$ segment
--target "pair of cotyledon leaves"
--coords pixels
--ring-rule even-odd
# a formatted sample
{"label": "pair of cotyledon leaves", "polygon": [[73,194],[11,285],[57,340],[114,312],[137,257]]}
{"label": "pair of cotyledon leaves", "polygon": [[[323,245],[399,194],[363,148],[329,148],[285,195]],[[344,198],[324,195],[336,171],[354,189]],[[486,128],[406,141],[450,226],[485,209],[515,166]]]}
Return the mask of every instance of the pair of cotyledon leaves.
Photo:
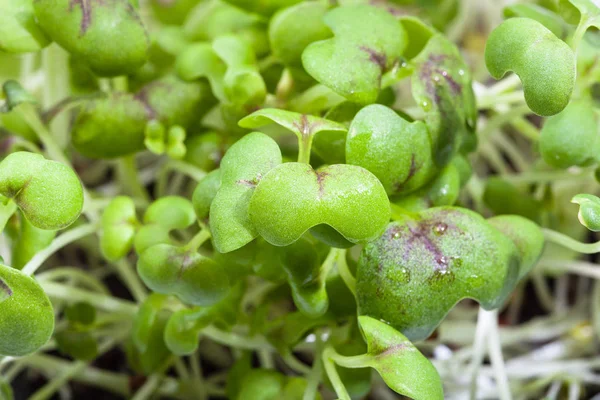
{"label": "pair of cotyledon leaves", "polygon": [[0,4],[0,50],[16,53],[21,53],[39,51],[53,40],[74,56],[82,60],[96,73],[102,76],[113,76],[134,72],[146,62],[150,43],[146,29],[138,13],[136,0],[113,0],[109,1],[89,0],[3,0]]}
{"label": "pair of cotyledon leaves", "polygon": [[229,289],[229,279],[225,272],[215,261],[198,253],[197,249],[177,245],[170,236],[171,231],[189,228],[196,220],[192,203],[185,198],[174,196],[166,196],[152,203],[145,212],[142,225],[137,219],[134,202],[129,197],[119,196],[112,200],[103,213],[101,221],[102,233],[100,244],[104,256],[108,259],[114,261],[122,258],[134,247],[139,256],[137,267],[139,275],[147,286],[159,293],[177,295],[184,303],[194,305],[211,305],[222,299]]}
{"label": "pair of cotyledon leaves", "polygon": [[508,71],[514,71],[522,81],[526,101],[531,110],[542,116],[549,116],[561,112],[568,104],[575,84],[576,70],[575,52],[562,40],[568,30],[567,24],[579,24],[583,31],[590,27],[600,27],[600,6],[592,0],[560,0],[557,5],[564,20],[548,10],[523,6],[509,9],[506,16],[518,15],[504,22],[491,33],[486,44],[485,58],[489,73],[498,80]]}

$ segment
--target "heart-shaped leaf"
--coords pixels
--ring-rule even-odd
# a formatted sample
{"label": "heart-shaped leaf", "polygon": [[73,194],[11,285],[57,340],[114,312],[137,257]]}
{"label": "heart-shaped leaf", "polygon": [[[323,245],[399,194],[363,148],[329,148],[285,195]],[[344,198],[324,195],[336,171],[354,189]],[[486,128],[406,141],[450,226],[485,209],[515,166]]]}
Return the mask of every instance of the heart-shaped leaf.
{"label": "heart-shaped leaf", "polygon": [[193,251],[167,244],[158,244],[148,248],[142,252],[137,264],[138,273],[146,285],[155,292],[177,296],[183,302],[187,304],[206,306],[214,304],[225,296],[229,287],[229,280],[224,270],[212,260]]}
{"label": "heart-shaped leaf", "polygon": [[391,109],[381,105],[371,105],[362,109],[356,116],[351,123],[346,141],[346,159],[349,164],[358,165],[372,172],[382,183],[388,194],[407,193],[419,188],[426,184],[434,176],[436,169],[432,155],[432,145],[426,124],[421,121],[409,122],[398,115]]}
{"label": "heart-shaped leaf", "polygon": [[9,53],[23,53],[39,51],[50,42],[40,27],[36,24],[33,5],[33,0],[2,0],[0,3],[0,50]]}
{"label": "heart-shaped leaf", "polygon": [[575,81],[575,57],[573,52],[566,43],[559,39],[549,30],[537,21],[527,18],[512,18],[505,21],[491,32],[487,42],[485,52],[485,61],[490,74],[497,79],[503,78],[507,71],[514,71],[523,83],[524,94],[527,104],[534,113],[544,116],[548,116],[556,114],[563,110],[569,102]]}
{"label": "heart-shaped leaf", "polygon": [[250,200],[258,184],[267,173],[282,162],[281,152],[276,142],[267,135],[258,132],[254,132],[245,136],[234,144],[227,152],[223,158],[221,165],[221,185],[210,207],[210,226],[213,236],[214,245],[219,252],[224,253],[238,249],[257,237],[258,233],[248,214]]}
{"label": "heart-shaped leaf", "polygon": [[309,228],[322,224],[330,225],[349,241],[355,243],[371,240],[379,236],[389,220],[390,214],[389,202],[384,188],[374,175],[361,167],[349,165],[331,165],[315,171],[310,165],[302,163],[285,163],[273,169],[261,180],[250,201],[249,216],[258,233],[270,243],[279,246],[286,246],[298,240]]}
{"label": "heart-shaped leaf", "polygon": [[421,52],[412,61],[415,71],[412,77],[412,93],[415,100],[425,111],[425,122],[428,128],[433,150],[434,161],[439,168],[445,166],[456,154],[463,143],[469,140],[476,140],[474,134],[477,112],[472,86],[472,81],[468,66],[453,43],[440,33],[431,37]]}
{"label": "heart-shaped leaf", "polygon": [[133,245],[136,228],[139,223],[136,216],[135,205],[131,198],[124,196],[118,196],[111,200],[111,201],[102,214],[101,221],[102,234],[100,240],[100,246],[103,256],[110,261],[115,261],[125,256],[131,249]]}
{"label": "heart-shaped leaf", "polygon": [[302,53],[302,62],[306,71],[318,81],[349,100],[366,105],[375,102],[379,93],[382,75],[398,62],[406,45],[406,34],[399,22],[389,13],[381,8],[365,5],[356,5],[335,8],[325,15],[324,22],[334,32],[334,38],[312,43]]}
{"label": "heart-shaped leaf", "polygon": [[368,360],[365,364],[377,370],[387,385],[396,392],[416,400],[440,400],[444,399],[442,383],[439,374],[429,360],[401,333],[382,321],[366,316],[359,316],[358,320],[368,347]]}
{"label": "heart-shaped leaf", "polygon": [[317,2],[301,2],[298,4],[284,9],[274,15],[269,24],[269,39],[273,55],[283,62],[287,67],[292,69],[294,76],[300,76],[305,75],[302,66],[302,53],[307,46],[316,41],[327,39],[332,35],[331,31],[323,21],[323,17],[326,13],[328,8],[325,4]]}
{"label": "heart-shaped leaf", "polygon": [[579,218],[580,223],[590,230],[595,232],[600,231],[600,198],[590,194],[578,194],[572,198],[571,202],[579,205],[578,220]]}
{"label": "heart-shaped leaf", "polygon": [[474,298],[486,309],[493,309],[501,306],[516,283],[519,267],[519,255],[514,243],[480,216],[470,210],[450,207],[440,207],[426,210],[415,217],[407,216],[389,224],[383,235],[377,240],[366,245],[361,254],[357,272],[357,297],[360,314],[384,320],[412,340],[420,340],[428,337],[454,305],[463,298]]}
{"label": "heart-shaped leaf", "polygon": [[115,0],[110,2],[83,0],[35,0],[34,5],[36,19],[46,34],[64,48],[75,56],[82,59],[98,74],[104,76],[112,76],[121,75],[133,72],[143,65],[147,59],[149,47],[149,38],[144,25],[136,7],[128,0]]}
{"label": "heart-shaped leaf", "polygon": [[78,177],[72,169],[61,163],[45,159],[42,155],[26,152],[17,152],[9,155],[0,162],[0,193],[12,200],[17,204],[31,224],[40,229],[57,230],[67,227],[79,217],[83,206],[83,189]]}
{"label": "heart-shaped leaf", "polygon": [[520,264],[518,278],[519,280],[525,277],[534,266],[541,256],[544,247],[545,241],[543,233],[540,227],[529,219],[516,215],[503,215],[488,219],[488,222],[513,241],[517,249],[520,256]]}
{"label": "heart-shaped leaf", "polygon": [[164,196],[152,203],[147,209],[143,217],[144,226],[138,229],[134,239],[134,246],[137,253],[140,254],[146,249],[156,244],[163,243],[173,243],[168,233],[172,230],[189,228],[196,220],[194,209],[192,203],[184,197],[176,196]]}
{"label": "heart-shaped leaf", "polygon": [[544,159],[549,165],[559,168],[567,168],[573,166],[585,166],[597,160],[600,149],[600,141],[599,126],[591,99],[584,98],[571,101],[564,110],[546,120],[541,131],[540,144],[540,151]]}
{"label": "heart-shaped leaf", "polygon": [[13,268],[0,264],[0,316],[0,354],[7,356],[23,356],[36,351],[46,343],[50,338],[54,329],[54,313],[51,303],[41,287],[32,277],[28,276]]}

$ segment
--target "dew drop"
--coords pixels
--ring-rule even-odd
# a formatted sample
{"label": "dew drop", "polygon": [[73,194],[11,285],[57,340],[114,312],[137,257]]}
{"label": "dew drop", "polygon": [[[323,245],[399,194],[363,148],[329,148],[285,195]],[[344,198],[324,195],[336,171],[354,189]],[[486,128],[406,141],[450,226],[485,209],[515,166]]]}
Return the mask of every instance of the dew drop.
{"label": "dew drop", "polygon": [[440,81],[440,77],[438,76],[434,76],[434,78],[433,78],[435,82],[439,82]]}
{"label": "dew drop", "polygon": [[430,109],[430,106],[428,102],[427,101],[423,101],[421,104],[423,108],[427,111]]}
{"label": "dew drop", "polygon": [[473,288],[480,288],[484,286],[485,280],[482,276],[474,274],[471,274],[467,279],[468,284]]}
{"label": "dew drop", "polygon": [[442,76],[446,77],[448,75],[447,71],[442,71]]}
{"label": "dew drop", "polygon": [[402,62],[401,65],[402,68],[405,68],[409,65],[405,62]]}
{"label": "dew drop", "polygon": [[395,239],[399,239],[401,235],[400,234],[399,232],[396,232],[391,236]]}
{"label": "dew drop", "polygon": [[461,68],[458,72],[459,75],[463,76],[465,73],[466,72],[462,69]]}

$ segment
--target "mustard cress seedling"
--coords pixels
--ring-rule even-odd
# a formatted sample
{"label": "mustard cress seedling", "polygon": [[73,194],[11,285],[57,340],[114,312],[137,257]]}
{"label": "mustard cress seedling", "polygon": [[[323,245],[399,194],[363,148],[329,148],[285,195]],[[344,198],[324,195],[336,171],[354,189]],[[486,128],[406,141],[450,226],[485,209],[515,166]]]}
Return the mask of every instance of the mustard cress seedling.
{"label": "mustard cress seedling", "polygon": [[600,266],[595,263],[600,252],[600,142],[600,2],[593,0],[0,0],[0,399],[121,399],[344,400],[409,398],[419,400],[466,399],[600,399]]}

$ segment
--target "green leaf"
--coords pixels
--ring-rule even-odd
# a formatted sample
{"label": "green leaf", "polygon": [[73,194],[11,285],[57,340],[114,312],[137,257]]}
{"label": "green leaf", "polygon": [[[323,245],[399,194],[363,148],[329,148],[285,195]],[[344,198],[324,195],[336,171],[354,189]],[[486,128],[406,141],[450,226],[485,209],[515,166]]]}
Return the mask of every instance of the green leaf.
{"label": "green leaf", "polygon": [[179,310],[171,315],[166,326],[164,336],[166,345],[173,354],[180,356],[193,354],[198,348],[201,330],[210,324],[214,318],[214,315],[210,308],[197,308]]}
{"label": "green leaf", "polygon": [[9,53],[26,53],[39,51],[49,44],[49,40],[36,22],[34,13],[33,0],[2,0],[0,3],[0,50]]}
{"label": "green leaf", "polygon": [[544,248],[545,241],[543,233],[540,227],[529,219],[516,215],[503,215],[488,219],[488,222],[513,241],[518,251],[520,260],[520,265],[518,279],[524,278],[535,265],[541,256]]}
{"label": "green leaf", "polygon": [[381,105],[371,105],[362,109],[353,120],[348,132],[346,143],[346,155],[347,163],[360,166],[372,172],[381,182],[389,195],[414,191],[427,183],[437,171],[432,154],[432,145],[426,124],[421,121],[409,122],[399,116],[391,109]]}
{"label": "green leaf", "polygon": [[[6,103],[6,111],[11,111],[19,105],[23,103],[37,104],[37,99],[27,91],[23,88],[19,82],[14,80],[8,80],[3,84],[2,88]],[[5,110],[0,110],[1,113]]]}
{"label": "green leaf", "polygon": [[38,228],[33,225],[24,217],[23,213],[19,213],[19,229],[18,236],[13,240],[12,247],[12,254],[11,267],[18,269],[22,269],[28,261],[35,256],[35,254],[47,247],[52,242],[56,235],[56,231],[49,230],[45,230]]}
{"label": "green leaf", "polygon": [[490,177],[485,184],[483,199],[485,203],[495,215],[516,214],[528,218],[535,222],[540,222],[542,217],[543,206],[542,202],[535,199],[532,195],[508,182],[499,177]]}
{"label": "green leaf", "polygon": [[[134,329],[132,338],[125,343],[125,347],[128,363],[137,372],[146,376],[161,370],[165,365],[171,355],[165,344],[163,337],[166,325],[170,312],[163,310],[155,309],[154,311],[150,311],[150,315],[145,316],[138,314],[134,320]],[[141,319],[144,326],[142,336],[135,336],[142,331],[137,331],[135,326]],[[144,312],[149,311],[145,302],[141,308],[147,308]],[[151,302],[157,301],[154,298]],[[151,295],[149,299],[156,295]],[[143,339],[143,342],[138,341]],[[138,347],[141,343],[143,345]]]}
{"label": "green leaf", "polygon": [[395,222],[390,223],[382,236],[377,240],[366,245],[360,256],[357,273],[357,298],[360,315],[366,315],[385,321],[412,340],[421,340],[428,337],[457,302],[465,298],[475,299],[486,309],[494,309],[501,306],[516,284],[520,261],[518,251],[513,242],[476,213],[466,209],[451,207],[429,208],[413,217],[407,215]]}
{"label": "green leaf", "polygon": [[283,249],[282,260],[283,269],[287,276],[288,282],[292,290],[292,296],[295,304],[299,311],[310,317],[315,318],[322,316],[327,311],[329,304],[329,299],[325,286],[327,277],[322,272],[322,264],[325,258],[324,250],[325,246],[321,245],[313,239],[305,235],[297,241]]}
{"label": "green leaf", "polygon": [[67,306],[65,309],[65,316],[69,323],[73,325],[86,327],[87,326],[93,325],[96,319],[96,310],[90,303],[84,302],[78,302]]}
{"label": "green leaf", "polygon": [[36,20],[47,35],[74,56],[83,59],[95,73],[104,76],[112,76],[121,75],[133,72],[143,65],[148,58],[149,39],[144,25],[136,7],[128,0],[114,0],[109,3],[100,1],[76,0],[35,0],[34,5]]}
{"label": "green leaf", "polygon": [[306,47],[302,55],[302,62],[306,71],[319,82],[329,87],[348,100],[366,105],[375,102],[379,93],[382,75],[393,67],[399,60],[406,46],[406,33],[398,21],[389,13],[382,9],[365,5],[337,7],[325,14],[324,23],[334,32],[334,38],[315,42]]}
{"label": "green leaf", "polygon": [[0,316],[0,355],[9,356],[23,356],[35,352],[45,344],[50,338],[54,329],[54,311],[48,298],[36,280],[10,267],[0,264]]}
{"label": "green leaf", "polygon": [[217,193],[221,185],[221,169],[215,169],[208,174],[201,180],[198,183],[193,193],[192,200],[193,206],[198,220],[205,225],[208,224],[211,204]]}
{"label": "green leaf", "polygon": [[254,0],[225,0],[229,3],[253,13],[261,14],[266,15],[270,15],[279,9],[280,9],[292,6],[297,3],[299,3],[303,0],[262,0],[258,2]]}
{"label": "green leaf", "polygon": [[142,353],[146,352],[150,343],[154,327],[165,307],[169,297],[158,293],[151,293],[141,304],[133,320],[132,335],[132,341],[136,348]]}
{"label": "green leaf", "polygon": [[490,74],[496,79],[500,79],[509,71],[515,72],[522,81],[526,101],[531,110],[537,114],[544,116],[550,116],[558,113],[566,107],[572,94],[575,80],[575,57],[573,52],[566,43],[559,39],[549,30],[537,21],[527,18],[512,18],[505,21],[491,32],[487,42],[485,52],[485,61]]}
{"label": "green leaf", "polygon": [[442,383],[439,374],[431,363],[404,335],[385,323],[367,316],[359,316],[358,320],[368,347],[368,365],[377,370],[387,385],[396,392],[416,400],[440,400],[444,399]]}
{"label": "green leaf", "polygon": [[98,355],[98,345],[96,339],[88,332],[75,330],[70,328],[66,328],[56,332],[55,339],[60,352],[72,357],[77,360],[88,361],[94,360]]}
{"label": "green leaf", "polygon": [[581,224],[590,230],[596,232],[600,231],[600,198],[590,194],[578,194],[572,198],[571,202],[579,205],[578,218]]}
{"label": "green leaf", "polygon": [[259,110],[246,117],[239,121],[239,126],[250,129],[257,128],[274,123],[279,125],[294,133],[300,139],[307,137],[313,136],[322,131],[345,132],[347,131],[346,127],[338,123],[326,119],[313,116],[280,109],[269,108]]}
{"label": "green leaf", "polygon": [[568,168],[572,166],[584,166],[594,162],[598,157],[600,150],[600,135],[598,134],[599,126],[592,101],[588,97],[571,101],[563,111],[546,119],[541,131],[540,142],[540,151],[543,158],[549,165],[559,168]]}
{"label": "green leaf", "polygon": [[285,163],[273,169],[261,180],[250,201],[249,216],[258,233],[270,243],[279,246],[286,246],[298,240],[309,228],[322,224],[327,224],[338,231],[346,239],[354,243],[369,241],[379,236],[389,219],[390,215],[389,201],[383,187],[376,177],[361,167],[349,165],[331,165],[315,171],[310,165],[302,163]]}
{"label": "green leaf", "polygon": [[285,380],[285,376],[282,374],[273,370],[259,369],[253,369],[244,376],[239,393],[238,392],[237,400],[244,400],[248,399],[259,400],[277,400],[278,395],[283,389]]}
{"label": "green leaf", "polygon": [[326,39],[332,36],[331,31],[323,21],[323,17],[326,13],[328,8],[325,4],[317,2],[300,2],[300,3],[282,10],[274,15],[269,24],[269,39],[273,55],[287,66],[297,71],[294,75],[297,75],[303,72],[302,65],[302,53],[306,47],[313,42]]}
{"label": "green leaf", "polygon": [[116,261],[127,255],[133,246],[136,229],[139,223],[137,219],[134,202],[131,198],[124,196],[117,196],[111,200],[107,207],[105,208],[101,218],[101,225],[102,233],[100,239],[100,246],[103,256],[110,261]]}
{"label": "green leaf", "polygon": [[138,229],[134,239],[134,246],[137,253],[140,254],[146,249],[158,243],[171,244],[172,240],[169,235],[170,230],[183,229],[190,227],[196,220],[193,205],[188,199],[178,196],[164,196],[153,202],[147,209],[143,217],[144,226]]}
{"label": "green leaf", "polygon": [[17,152],[9,155],[0,162],[0,193],[15,202],[32,225],[40,229],[53,230],[63,229],[73,223],[79,216],[83,207],[83,189],[78,177],[72,169],[61,163],[45,159],[42,155],[26,152]]}
{"label": "green leaf", "polygon": [[226,153],[221,163],[221,185],[210,207],[210,226],[213,237],[213,243],[219,252],[224,253],[238,249],[256,238],[258,233],[248,215],[250,200],[258,184],[268,172],[282,162],[281,153],[277,143],[267,135],[258,132],[254,132],[245,136],[234,144]]}
{"label": "green leaf", "polygon": [[206,306],[214,304],[225,296],[229,288],[229,280],[223,269],[212,260],[194,251],[188,250],[182,247],[177,247],[167,244],[157,244],[148,248],[141,253],[137,265],[137,269],[141,278],[148,287],[158,293],[177,296],[185,304]]}
{"label": "green leaf", "polygon": [[472,81],[468,66],[453,43],[441,34],[435,34],[427,43],[422,51],[411,61],[415,66],[415,71],[412,77],[412,93],[415,100],[425,111],[425,119],[433,149],[434,161],[439,168],[445,166],[457,153],[463,143],[468,140],[475,140],[475,126],[477,118],[477,109],[475,105],[475,99],[472,88]]}

